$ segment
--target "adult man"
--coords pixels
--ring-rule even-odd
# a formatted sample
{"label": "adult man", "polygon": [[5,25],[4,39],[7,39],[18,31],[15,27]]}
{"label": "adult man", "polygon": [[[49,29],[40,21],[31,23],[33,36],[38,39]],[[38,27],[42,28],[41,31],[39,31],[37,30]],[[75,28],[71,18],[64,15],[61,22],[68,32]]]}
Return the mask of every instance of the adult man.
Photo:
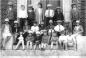
{"label": "adult man", "polygon": [[14,20],[14,13],[13,6],[12,2],[9,2],[8,4],[8,8],[6,12],[8,13],[6,13],[8,20],[9,18],[9,24],[10,24],[12,28],[12,33],[13,31],[13,27],[15,18]]}
{"label": "adult man", "polygon": [[48,9],[45,11],[46,22],[46,26],[50,25],[49,24],[49,20],[53,20],[54,15],[54,11],[55,10],[51,9],[51,6],[53,5],[49,4],[47,6]]}
{"label": "adult man", "polygon": [[80,18],[79,11],[77,8],[77,5],[76,4],[72,4],[71,17],[72,21],[72,25],[73,27],[71,28],[75,28],[74,27],[76,23],[76,19],[77,20]]}
{"label": "adult man", "polygon": [[33,9],[32,5],[27,6],[29,7],[28,10],[28,15],[27,22],[28,20],[28,25],[32,26],[35,20],[35,16],[34,7]]}

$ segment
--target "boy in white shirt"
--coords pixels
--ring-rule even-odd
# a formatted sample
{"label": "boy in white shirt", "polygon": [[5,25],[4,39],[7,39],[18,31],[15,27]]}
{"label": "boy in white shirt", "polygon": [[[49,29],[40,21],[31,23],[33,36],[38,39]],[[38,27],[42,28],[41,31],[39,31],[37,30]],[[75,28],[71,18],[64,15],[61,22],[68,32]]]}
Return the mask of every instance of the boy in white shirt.
{"label": "boy in white shirt", "polygon": [[45,12],[46,22],[46,26],[50,25],[49,24],[49,20],[53,19],[51,20],[53,20],[54,14],[54,10],[50,7],[52,7],[52,4],[48,4],[47,6],[48,8]]}
{"label": "boy in white shirt", "polygon": [[57,32],[58,36],[60,36],[60,33],[65,30],[65,27],[61,25],[61,22],[63,21],[59,20],[57,21],[58,25],[57,24],[54,28],[54,30]]}

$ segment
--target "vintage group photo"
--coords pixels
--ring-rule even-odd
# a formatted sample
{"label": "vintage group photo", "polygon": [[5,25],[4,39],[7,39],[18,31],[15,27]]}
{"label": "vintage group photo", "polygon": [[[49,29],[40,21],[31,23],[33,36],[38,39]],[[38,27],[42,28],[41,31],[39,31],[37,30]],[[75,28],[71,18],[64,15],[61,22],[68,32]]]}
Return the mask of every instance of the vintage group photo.
{"label": "vintage group photo", "polygon": [[1,0],[1,14],[0,25],[1,23],[0,32],[1,32],[0,37],[0,49],[1,55],[8,55],[12,56],[12,55],[16,56],[17,55],[35,55],[37,56],[42,55],[42,56],[46,55],[53,56],[53,55],[60,56],[64,55],[71,56],[86,56],[86,1],[84,0]]}

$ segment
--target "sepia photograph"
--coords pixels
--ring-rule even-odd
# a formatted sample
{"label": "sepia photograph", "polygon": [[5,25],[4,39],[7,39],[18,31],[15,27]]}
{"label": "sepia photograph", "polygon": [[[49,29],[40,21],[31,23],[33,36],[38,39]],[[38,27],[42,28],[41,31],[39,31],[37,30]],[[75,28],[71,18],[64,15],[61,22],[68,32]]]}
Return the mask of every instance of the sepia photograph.
{"label": "sepia photograph", "polygon": [[0,58],[35,58],[86,58],[86,0],[0,0]]}

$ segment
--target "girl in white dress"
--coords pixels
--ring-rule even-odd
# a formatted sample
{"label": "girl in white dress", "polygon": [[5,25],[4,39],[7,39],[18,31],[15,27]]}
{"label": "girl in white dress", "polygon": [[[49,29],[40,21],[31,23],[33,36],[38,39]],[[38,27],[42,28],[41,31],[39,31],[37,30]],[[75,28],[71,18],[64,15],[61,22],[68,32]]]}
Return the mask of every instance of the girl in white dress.
{"label": "girl in white dress", "polygon": [[9,22],[9,19],[7,17],[5,20],[5,23],[2,27],[3,31],[2,29],[3,34],[2,35],[3,41],[3,45],[4,49],[7,49],[5,50],[10,49],[10,51],[13,47],[13,37],[11,33],[11,28],[8,22]]}
{"label": "girl in white dress", "polygon": [[75,26],[73,31],[74,33],[74,34],[78,35],[82,35],[83,31],[83,28],[80,24],[80,20],[77,20],[76,22],[76,26]]}

